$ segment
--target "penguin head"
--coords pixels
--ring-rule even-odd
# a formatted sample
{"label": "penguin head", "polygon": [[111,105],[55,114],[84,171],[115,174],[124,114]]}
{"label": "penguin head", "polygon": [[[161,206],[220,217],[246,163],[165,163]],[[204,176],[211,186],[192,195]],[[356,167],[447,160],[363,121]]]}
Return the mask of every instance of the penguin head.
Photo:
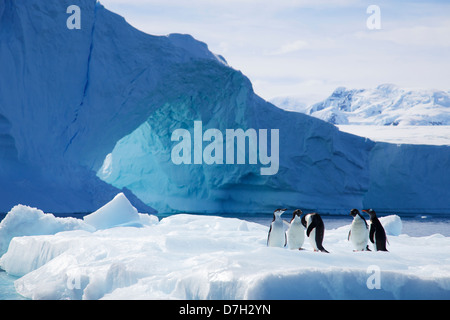
{"label": "penguin head", "polygon": [[287,209],[276,209],[274,212],[274,216],[276,217],[280,217]]}
{"label": "penguin head", "polygon": [[293,218],[297,217],[295,216],[301,217],[301,216],[303,213],[300,209],[296,209],[293,213]]}
{"label": "penguin head", "polygon": [[351,216],[356,217],[358,214],[359,216],[359,211],[356,209],[352,209],[350,212],[350,214]]}
{"label": "penguin head", "polygon": [[367,210],[362,210],[363,212],[368,213],[371,219],[376,217],[376,214],[374,210],[373,209],[369,209]]}

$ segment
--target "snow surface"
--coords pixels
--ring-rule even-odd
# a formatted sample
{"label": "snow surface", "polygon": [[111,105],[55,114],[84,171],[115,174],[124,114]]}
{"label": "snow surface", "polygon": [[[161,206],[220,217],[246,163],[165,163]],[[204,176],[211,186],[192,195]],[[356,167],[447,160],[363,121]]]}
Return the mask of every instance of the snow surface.
{"label": "snow surface", "polygon": [[404,144],[427,145],[445,145],[450,146],[450,126],[387,126],[365,125],[338,125],[339,130],[349,133],[367,138],[377,142],[386,142],[394,144]]}
{"label": "snow surface", "polygon": [[[304,245],[305,250],[292,250],[285,248],[271,248],[266,245],[268,227],[239,219],[210,216],[181,214],[170,216],[159,221],[155,216],[141,214],[141,227],[123,226],[97,230],[89,228],[58,232],[53,234],[20,236],[12,238],[8,251],[0,259],[0,265],[8,274],[21,277],[15,281],[16,291],[25,297],[35,299],[450,299],[450,238],[437,234],[425,237],[410,237],[401,233],[401,219],[394,215],[380,218],[388,234],[389,243],[388,252],[354,252],[347,239],[351,218],[348,225],[325,232],[324,245],[331,253],[313,252],[308,240]],[[128,210],[117,198],[102,208],[102,218],[112,218],[111,225],[120,212]],[[9,221],[19,220],[21,224],[16,223],[17,229],[28,221],[12,212]],[[379,272],[380,289],[368,289],[373,287],[374,270]],[[30,226],[35,225],[34,233],[40,234],[41,230],[33,215],[29,215]],[[34,212],[32,208],[22,207],[22,212]],[[56,219],[48,214],[48,220]]]}
{"label": "snow surface", "polygon": [[31,235],[35,235],[54,234],[61,231],[81,229],[79,230],[95,230],[95,228],[79,219],[73,218],[58,218],[51,214],[46,214],[41,210],[22,205],[18,205],[11,209],[11,210],[0,223],[0,254],[4,254],[7,250],[10,242],[12,238],[17,237]]}

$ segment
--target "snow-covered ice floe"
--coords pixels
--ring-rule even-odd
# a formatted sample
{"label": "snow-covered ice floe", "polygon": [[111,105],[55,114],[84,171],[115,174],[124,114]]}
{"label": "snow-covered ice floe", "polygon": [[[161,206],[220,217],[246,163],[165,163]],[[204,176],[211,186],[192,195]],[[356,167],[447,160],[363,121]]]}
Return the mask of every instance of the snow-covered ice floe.
{"label": "snow-covered ice floe", "polygon": [[450,146],[450,126],[387,126],[365,125],[337,125],[340,131],[368,138],[377,142],[386,142],[396,144],[431,145]]}
{"label": "snow-covered ice floe", "polygon": [[[156,216],[137,213],[123,195],[118,195],[109,203],[85,219],[59,218],[25,206],[14,208],[0,224],[1,242],[10,242],[8,250],[0,259],[0,266],[11,275],[20,276],[15,282],[16,291],[27,298],[38,299],[378,299],[450,299],[450,238],[439,234],[418,238],[401,234],[401,220],[397,215],[380,218],[388,234],[389,252],[353,252],[347,237],[350,225],[325,231],[324,245],[331,254],[313,252],[307,240],[302,251],[283,248],[270,248],[266,246],[267,226],[234,218],[181,214],[159,220]],[[104,219],[100,229],[88,224],[95,218],[95,224]],[[25,225],[29,228],[21,236],[17,230]],[[42,220],[49,226],[43,235]]]}

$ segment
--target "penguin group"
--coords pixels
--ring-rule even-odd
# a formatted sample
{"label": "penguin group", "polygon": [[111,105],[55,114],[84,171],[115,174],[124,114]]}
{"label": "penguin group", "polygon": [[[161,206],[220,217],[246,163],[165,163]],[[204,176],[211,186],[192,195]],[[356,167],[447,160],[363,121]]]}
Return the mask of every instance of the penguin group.
{"label": "penguin group", "polygon": [[[305,238],[305,229],[311,245],[315,252],[322,252],[329,253],[323,246],[325,227],[321,216],[317,213],[309,213],[303,216],[303,212],[299,209],[295,210],[289,223],[282,219],[281,216],[288,209],[275,209],[267,238],[267,246],[272,247],[283,247],[287,246],[293,250],[303,250],[303,246]],[[369,240],[373,245],[375,251],[387,251],[386,246],[387,239],[385,230],[376,215],[374,209],[362,210],[363,212],[368,214],[370,218],[370,225],[357,209],[353,209],[349,212],[353,219],[347,240],[352,243],[355,251],[371,251],[369,248]],[[287,231],[285,231],[284,224],[287,224]]]}
{"label": "penguin group", "polygon": [[377,217],[375,212],[373,209],[363,210],[362,211],[370,215],[370,227],[365,219],[357,209],[352,209],[349,215],[353,216],[353,221],[348,236],[348,240],[351,241],[354,247],[354,251],[370,251],[368,244],[369,240],[373,244],[375,251],[388,251],[386,247],[387,237],[384,228]]}
{"label": "penguin group", "polygon": [[306,235],[309,239],[314,251],[328,252],[322,245],[325,229],[323,221],[318,213],[309,213],[302,217],[303,212],[299,209],[295,210],[291,220],[288,224],[288,229],[285,233],[284,228],[285,221],[281,219],[281,215],[288,209],[278,209],[274,211],[273,219],[268,233],[267,244],[270,247],[285,247],[286,245],[293,250],[302,250],[305,238],[305,227],[306,229]]}

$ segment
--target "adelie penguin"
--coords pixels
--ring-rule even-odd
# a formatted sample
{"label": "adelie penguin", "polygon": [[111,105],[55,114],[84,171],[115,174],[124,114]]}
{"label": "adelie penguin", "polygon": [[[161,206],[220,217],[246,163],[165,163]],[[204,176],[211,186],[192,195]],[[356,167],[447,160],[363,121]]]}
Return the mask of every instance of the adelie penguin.
{"label": "adelie penguin", "polygon": [[309,238],[314,251],[319,251],[327,253],[329,252],[322,246],[324,235],[325,229],[324,224],[321,217],[318,213],[311,213],[302,217],[302,222],[303,226],[307,229],[306,234]]}
{"label": "adelie penguin", "polygon": [[296,249],[301,250],[304,242],[305,234],[304,236],[305,231],[303,226],[301,220],[302,211],[298,209],[293,212],[293,214],[292,219],[291,219],[287,233],[287,242],[289,249],[296,250]]}
{"label": "adelie penguin", "polygon": [[348,236],[348,240],[352,240],[351,241],[354,247],[354,251],[366,251],[364,250],[371,251],[368,247],[369,234],[368,225],[364,217],[360,213],[357,209],[351,209],[350,215],[354,217]]}
{"label": "adelie penguin", "polygon": [[273,216],[273,220],[270,226],[267,242],[267,246],[272,247],[285,247],[286,243],[286,234],[284,230],[284,223],[282,219],[281,220],[281,215],[288,209],[276,209],[274,212]]}
{"label": "adelie penguin", "polygon": [[369,235],[369,239],[373,244],[376,251],[388,251],[386,248],[386,243],[387,239],[385,231],[381,223],[377,217],[375,212],[372,208],[368,210],[361,210],[364,212],[368,213],[370,217],[371,224],[370,225]]}

